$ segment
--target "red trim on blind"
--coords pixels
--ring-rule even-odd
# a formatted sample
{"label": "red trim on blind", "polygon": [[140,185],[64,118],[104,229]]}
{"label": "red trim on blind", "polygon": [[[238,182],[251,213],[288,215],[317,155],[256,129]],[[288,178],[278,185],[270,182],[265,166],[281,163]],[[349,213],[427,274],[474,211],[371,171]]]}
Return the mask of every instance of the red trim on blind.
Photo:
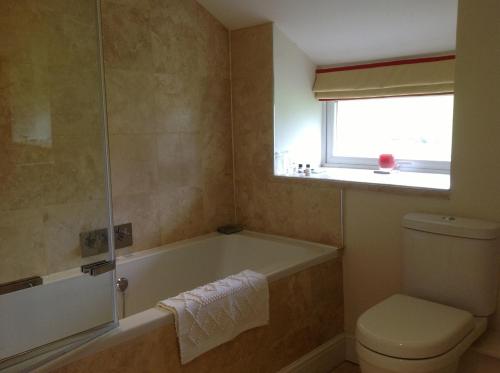
{"label": "red trim on blind", "polygon": [[427,96],[446,95],[450,95],[455,93],[453,92],[442,92],[440,93],[429,93],[417,94],[403,95],[399,95],[377,96],[373,97],[351,98],[329,99],[318,99],[318,101],[324,102],[335,101],[356,100],[372,99],[385,98],[391,98],[412,97]]}
{"label": "red trim on blind", "polygon": [[316,69],[316,73],[320,74],[325,73],[333,72],[354,70],[374,68],[381,67],[401,65],[433,62],[456,59],[455,55],[448,55],[444,56],[427,57],[399,60],[380,62],[364,64],[356,65],[344,66],[328,68],[324,68]]}

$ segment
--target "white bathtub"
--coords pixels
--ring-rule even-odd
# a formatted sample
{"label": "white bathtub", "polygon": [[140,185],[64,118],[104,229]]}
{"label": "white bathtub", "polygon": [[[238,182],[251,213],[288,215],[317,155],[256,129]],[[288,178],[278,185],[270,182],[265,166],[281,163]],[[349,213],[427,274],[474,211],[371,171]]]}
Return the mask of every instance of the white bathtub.
{"label": "white bathtub", "polygon": [[[182,292],[244,270],[251,269],[265,274],[270,282],[337,257],[339,253],[335,247],[245,231],[239,234],[229,235],[212,234],[163,246],[117,258],[117,278],[126,277],[130,283],[125,295],[126,315],[120,321],[120,325],[108,333],[44,366],[40,371],[45,372],[124,341],[173,321],[173,314],[155,307],[157,302]],[[121,295],[119,293],[117,305],[121,309]]]}
{"label": "white bathtub", "polygon": [[[333,247],[249,232],[232,235],[213,234],[141,252],[118,258],[117,265],[117,277],[128,278],[129,286],[125,294],[126,317],[153,307],[161,300],[238,272],[249,269],[266,274],[270,281],[326,260],[337,254]],[[118,294],[118,308],[120,308],[121,294]]]}

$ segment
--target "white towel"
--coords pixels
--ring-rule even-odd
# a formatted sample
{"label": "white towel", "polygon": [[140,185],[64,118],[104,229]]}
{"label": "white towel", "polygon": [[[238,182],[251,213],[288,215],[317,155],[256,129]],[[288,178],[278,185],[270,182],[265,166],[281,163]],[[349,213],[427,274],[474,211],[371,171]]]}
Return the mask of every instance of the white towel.
{"label": "white towel", "polygon": [[207,351],[229,341],[244,331],[249,329],[268,324],[269,320],[269,293],[267,280],[264,275],[248,270],[180,294],[178,296],[161,301],[158,305],[173,312],[175,316],[175,322],[181,357],[181,363],[185,364]]}

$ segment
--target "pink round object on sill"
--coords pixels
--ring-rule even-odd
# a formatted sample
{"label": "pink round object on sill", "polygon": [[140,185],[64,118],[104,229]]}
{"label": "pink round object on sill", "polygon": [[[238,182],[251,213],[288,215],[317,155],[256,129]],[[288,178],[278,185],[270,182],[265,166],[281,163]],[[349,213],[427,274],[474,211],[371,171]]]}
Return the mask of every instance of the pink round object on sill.
{"label": "pink round object on sill", "polygon": [[380,154],[378,162],[380,169],[390,171],[394,169],[395,165],[395,159],[393,155],[391,154]]}

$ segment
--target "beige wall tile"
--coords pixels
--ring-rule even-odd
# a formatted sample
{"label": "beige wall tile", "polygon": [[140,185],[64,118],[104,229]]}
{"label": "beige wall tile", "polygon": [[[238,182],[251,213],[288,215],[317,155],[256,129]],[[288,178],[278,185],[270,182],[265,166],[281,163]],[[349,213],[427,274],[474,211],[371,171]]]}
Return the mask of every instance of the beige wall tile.
{"label": "beige wall tile", "polygon": [[153,193],[156,188],[158,177],[158,168],[156,163],[154,160],[148,161],[124,160],[120,158],[112,159],[111,166],[111,174],[113,189],[113,195],[117,197],[133,194],[144,193]]}
{"label": "beige wall tile", "polygon": [[[133,221],[136,238],[134,251],[212,231],[219,225],[234,222],[232,135],[230,116],[229,43],[228,31],[194,1],[104,0],[103,7],[106,75],[113,189],[115,200],[115,218],[120,222]],[[62,212],[62,204],[89,203],[103,200],[102,146],[99,110],[97,70],[91,63],[92,52],[90,42],[95,39],[91,32],[93,11],[88,2],[56,4],[38,2],[43,15],[55,17],[52,25],[26,4],[25,13],[20,5],[7,11],[23,19],[29,14],[33,22],[24,24],[27,32],[36,27],[50,27],[49,38],[62,44],[69,57],[63,61],[56,51],[42,61],[50,65],[42,76],[47,81],[39,86],[42,96],[49,100],[51,150],[28,149],[35,153],[23,155],[25,161],[47,162],[44,167],[20,168],[3,159],[1,199],[6,209],[42,206]],[[238,44],[244,46],[247,39],[262,48],[262,53],[234,55],[234,66],[250,70],[234,77],[235,90],[249,88],[235,104],[239,150],[237,154],[237,165],[241,171],[237,177],[241,197],[239,201],[240,219],[252,229],[328,242],[335,241],[335,233],[326,234],[312,224],[306,224],[311,214],[322,214],[322,207],[308,200],[306,188],[269,181],[272,163],[272,41],[266,33],[259,36],[250,30],[243,34]],[[77,253],[73,241],[68,239],[64,257]],[[76,63],[84,61],[89,67],[74,74]],[[73,41],[86,34],[88,42],[78,47]],[[4,119],[13,115],[7,102],[2,110]],[[74,235],[84,222],[77,219],[75,231],[66,230]],[[21,156],[9,150],[10,159],[19,161]],[[304,216],[303,223],[291,224],[295,217]],[[9,126],[1,127],[5,143]],[[334,219],[335,210],[325,217]],[[62,263],[53,266],[62,269]]]}
{"label": "beige wall tile", "polygon": [[83,69],[77,61],[70,64],[51,66],[48,71],[49,77],[48,87],[50,94],[50,117],[52,132],[54,136],[86,136],[93,134],[101,136],[103,130],[102,125],[102,104],[100,94],[100,76],[97,66],[97,59],[92,62],[87,63]]}
{"label": "beige wall tile", "polygon": [[8,162],[3,163],[4,168],[0,172],[0,210],[34,209],[43,205],[43,200],[45,192],[45,187],[43,183],[47,174],[51,173],[51,167],[46,165],[18,166],[12,164]]}
{"label": "beige wall tile", "polygon": [[[156,136],[148,134],[122,134],[118,135],[112,134],[110,138],[111,173],[113,186],[113,198],[122,197],[144,193],[149,193],[150,195],[156,191],[158,182],[158,162]],[[117,207],[117,212],[120,212],[121,205]]]}
{"label": "beige wall tile", "polygon": [[156,205],[161,209],[159,213],[161,230],[161,238],[162,244],[196,236],[204,233],[208,233],[208,225],[204,220],[204,215],[203,194],[201,188],[191,187],[176,187],[166,192],[160,193],[154,197]]}
{"label": "beige wall tile", "polygon": [[155,161],[156,164],[157,156],[156,135],[146,134],[114,134],[109,138],[110,158],[113,160],[120,158],[127,161]]}
{"label": "beige wall tile", "polygon": [[0,281],[14,280],[29,275],[39,275],[80,265],[78,236],[81,231],[105,226],[104,213],[104,156],[103,131],[100,114],[101,109],[96,37],[96,9],[94,0],[21,0],[17,1],[2,1],[0,5],[1,28],[0,37],[0,213],[11,221],[2,221],[1,240],[9,245],[2,248],[0,265],[3,276]]}
{"label": "beige wall tile", "polygon": [[94,25],[96,20],[95,16],[96,10],[96,4],[94,0],[35,0],[39,9],[51,11],[58,15],[63,15],[67,18],[74,20],[87,25]]}
{"label": "beige wall tile", "polygon": [[85,262],[96,261],[95,257],[92,258],[82,259],[79,238],[80,233],[102,228],[107,226],[107,210],[105,200],[92,200],[92,201],[80,203],[69,203],[58,205],[53,205],[43,208],[43,227],[44,245],[46,253],[46,263],[47,273],[52,273],[64,270],[70,268],[78,267]]}
{"label": "beige wall tile", "polygon": [[185,186],[200,187],[202,182],[203,175],[201,153],[200,135],[197,133],[180,133],[176,134],[170,133],[158,135],[159,181],[159,187],[162,191],[166,188],[172,188],[176,186]]}
{"label": "beige wall tile", "polygon": [[273,24],[258,26],[231,32],[231,44],[234,132],[236,175],[236,201],[238,221],[249,229],[330,244],[339,244],[340,217],[339,208],[340,201],[338,188],[332,185],[321,185],[321,183],[300,183],[273,177],[273,157],[274,151],[273,124],[274,114],[273,99],[274,95],[273,80]]}
{"label": "beige wall tile", "polygon": [[0,215],[0,250],[0,283],[6,282],[31,276],[45,274],[46,270],[45,266],[46,260],[43,244],[43,215],[41,210],[35,209],[23,210],[19,209],[14,211],[3,211]]}
{"label": "beige wall tile", "polygon": [[[190,77],[195,80],[200,70],[199,49],[197,43],[197,31],[199,26],[196,23],[196,5],[191,1],[180,2],[178,1],[170,1],[163,5],[156,8],[151,18],[152,42],[154,70],[159,73],[166,73],[183,77],[185,79]],[[187,45],[191,45],[191,48],[186,48]]]}
{"label": "beige wall tile", "polygon": [[202,128],[202,118],[205,114],[202,109],[201,98],[201,91],[208,88],[204,85],[189,86],[189,82],[180,80],[180,78],[172,79],[172,75],[168,74],[155,74],[155,79],[156,89],[154,99],[154,122],[157,129],[163,133],[175,133],[184,132],[188,133],[199,132]]}
{"label": "beige wall tile", "polygon": [[125,2],[110,0],[104,0],[102,3],[102,14],[104,53],[104,57],[107,68],[121,69],[146,72],[153,72],[153,60],[150,23],[151,13],[148,1],[129,1]]}
{"label": "beige wall tile", "polygon": [[[121,4],[110,0],[104,10],[105,40],[117,40],[114,45],[105,44],[105,56],[108,93],[108,116],[111,135],[111,161],[115,219],[127,219],[134,222],[135,244],[133,250],[146,249],[157,245],[158,233],[160,243],[166,243],[213,231],[217,226],[234,221],[234,202],[232,180],[232,144],[230,114],[229,45],[228,31],[194,0],[184,1],[131,0]],[[139,210],[137,202],[127,201],[127,197],[144,201],[144,207]],[[156,224],[143,222],[144,217],[151,219],[154,214],[157,218]],[[152,54],[152,65],[142,63]],[[128,48],[128,51],[119,51],[114,48]],[[151,43],[145,42],[148,33]],[[122,40],[126,36],[130,38],[126,42]]]}
{"label": "beige wall tile", "polygon": [[131,194],[123,196],[116,196],[113,198],[114,216],[114,223],[119,224],[132,223],[133,229],[133,236],[134,244],[130,249],[135,251],[152,248],[161,245],[161,235],[159,215],[161,209],[155,203],[155,198],[148,192],[143,194]]}
{"label": "beige wall tile", "polygon": [[[132,134],[138,133],[145,134],[157,133],[157,128],[155,122],[154,108],[155,86],[154,75],[148,72],[121,70],[110,68],[106,64],[106,81],[107,99],[108,121],[110,135],[127,133]],[[121,32],[119,29],[115,32]]]}
{"label": "beige wall tile", "polygon": [[85,136],[72,136],[54,137],[54,146],[53,144],[55,162],[50,167],[49,172],[44,174],[45,179],[41,181],[45,189],[43,195],[44,205],[78,202],[85,202],[93,200],[105,200],[104,166],[103,162],[104,158],[104,149],[103,140],[100,133],[90,133]]}

